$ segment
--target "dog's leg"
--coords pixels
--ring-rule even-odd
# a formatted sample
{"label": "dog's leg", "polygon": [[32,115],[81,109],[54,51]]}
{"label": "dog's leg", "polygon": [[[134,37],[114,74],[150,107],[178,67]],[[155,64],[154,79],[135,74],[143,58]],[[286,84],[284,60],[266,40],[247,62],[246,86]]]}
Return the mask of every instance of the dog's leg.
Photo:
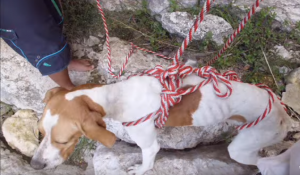
{"label": "dog's leg", "polygon": [[142,150],[142,165],[138,164],[133,166],[129,168],[129,174],[141,175],[145,173],[147,171],[153,168],[154,162],[155,157],[160,148],[160,147],[157,141],[157,133],[155,129],[154,122],[152,119],[149,120],[139,124],[136,126],[125,127],[128,133],[132,140],[136,142],[136,143]]}
{"label": "dog's leg", "polygon": [[[287,133],[287,130],[285,126],[281,127],[279,123],[281,122],[279,121],[278,123],[272,122],[258,124],[257,126],[240,131],[238,135],[237,135],[229,146],[228,149],[231,158],[235,160],[240,163],[250,165],[257,165],[257,161],[261,158],[258,154],[258,151],[262,148],[275,144],[283,140]],[[271,120],[277,120],[275,117]],[[270,118],[273,117],[272,115]],[[266,122],[268,121],[263,121]]]}

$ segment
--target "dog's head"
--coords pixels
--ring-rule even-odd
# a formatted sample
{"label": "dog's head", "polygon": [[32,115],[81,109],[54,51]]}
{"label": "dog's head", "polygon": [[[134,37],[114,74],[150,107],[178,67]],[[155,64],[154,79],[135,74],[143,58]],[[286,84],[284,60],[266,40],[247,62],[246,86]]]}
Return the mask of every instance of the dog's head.
{"label": "dog's head", "polygon": [[[97,141],[108,147],[112,147],[116,140],[116,138],[114,134],[106,130],[106,125],[102,118],[105,116],[105,111],[100,105],[95,103],[87,96],[81,96],[77,97],[72,100],[66,100],[65,96],[69,91],[62,88],[55,88],[48,91],[45,96],[44,101],[46,104],[43,115],[39,122],[39,129],[43,137],[43,139],[33,157],[30,164],[35,169],[52,168],[64,162],[72,153],[81,136],[83,135],[90,139]],[[96,85],[89,85],[89,88],[91,88]],[[75,89],[71,91],[77,91]]]}

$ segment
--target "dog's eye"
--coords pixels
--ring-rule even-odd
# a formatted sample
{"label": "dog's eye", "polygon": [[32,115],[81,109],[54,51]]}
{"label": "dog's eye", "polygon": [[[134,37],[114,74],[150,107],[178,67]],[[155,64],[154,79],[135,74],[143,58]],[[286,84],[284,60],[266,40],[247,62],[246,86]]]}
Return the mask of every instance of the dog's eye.
{"label": "dog's eye", "polygon": [[69,142],[62,142],[54,141],[58,144],[64,145],[68,143]]}

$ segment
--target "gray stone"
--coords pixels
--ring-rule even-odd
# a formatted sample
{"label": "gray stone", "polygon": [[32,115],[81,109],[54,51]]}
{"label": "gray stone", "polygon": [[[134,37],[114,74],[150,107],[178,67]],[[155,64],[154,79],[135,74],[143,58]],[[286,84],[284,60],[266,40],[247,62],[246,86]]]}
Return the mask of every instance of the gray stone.
{"label": "gray stone", "polygon": [[[227,37],[229,35],[234,32],[233,31],[232,26],[222,18],[214,15],[206,15],[204,20],[201,24],[199,28],[195,33],[193,37],[193,39],[198,40],[203,40],[207,36],[208,32],[212,32],[212,40],[218,45],[222,45],[224,44],[223,37]],[[193,16],[186,12],[174,12],[170,13],[164,13],[162,16],[162,20],[161,18],[163,28],[170,32],[171,33],[176,34],[180,36],[185,38],[188,34],[190,29],[193,25],[196,18],[196,16]]]}
{"label": "gray stone", "polygon": [[213,2],[213,5],[228,5],[232,3],[234,1],[232,0],[219,0],[221,1],[215,0],[217,1]]}
{"label": "gray stone", "polygon": [[84,170],[76,166],[66,165],[61,165],[54,169],[39,170],[35,170],[31,168],[27,161],[23,160],[21,155],[11,152],[4,146],[2,142],[1,143],[0,153],[1,155],[1,165],[0,174],[3,175],[93,175],[95,174],[88,169],[84,171]]}
{"label": "gray stone", "polygon": [[283,96],[282,101],[287,105],[291,107],[298,113],[300,113],[300,88],[299,84],[288,84],[286,87],[286,92],[283,92]]}
{"label": "gray stone", "polygon": [[286,83],[296,84],[300,86],[300,67],[293,70],[293,71],[289,73],[289,74],[285,79]]}
{"label": "gray stone", "polygon": [[[298,21],[300,21],[300,1],[298,0],[265,0],[261,2],[260,9],[264,7],[275,7],[274,12],[277,14],[276,19],[282,23],[284,23],[287,21],[288,21],[294,24]],[[235,0],[233,4],[243,8],[245,7],[249,7],[256,1],[242,0]]]}
{"label": "gray stone", "polygon": [[285,77],[285,80],[287,84],[286,88],[286,92],[283,92],[283,96],[282,101],[286,104],[291,107],[298,113],[300,113],[300,92],[300,67],[296,69],[295,69],[291,72],[290,72],[288,76]]}
{"label": "gray stone", "polygon": [[[153,169],[146,172],[145,175],[168,175],[172,174],[181,175],[193,175],[197,174],[212,175],[229,175],[233,174],[244,175],[254,175],[257,171],[255,167],[242,165],[230,159],[230,158],[227,152],[227,144],[222,145],[206,146],[198,147],[192,150],[186,151],[170,151],[160,150],[156,157]],[[141,162],[142,160],[141,152],[140,148],[131,146],[123,142],[118,142],[110,149],[99,144],[93,159],[95,170],[95,175],[118,175],[126,175],[129,167]]]}
{"label": "gray stone", "polygon": [[[42,76],[39,71],[35,68],[24,58],[18,54],[13,50],[1,39],[1,52],[0,50],[1,56],[0,62],[1,66],[1,101],[5,102],[5,103],[14,105],[18,108],[25,109],[32,109],[40,113],[43,111],[44,103],[43,105],[42,100],[47,90],[59,86],[51,80],[48,76]],[[76,72],[70,71],[70,77],[74,84],[78,85],[83,84],[87,82],[90,76],[90,72]]]}
{"label": "gray stone", "polygon": [[14,149],[16,149],[25,155],[29,157],[32,157],[35,151],[39,144],[38,137],[38,130],[37,125],[38,119],[35,113],[31,110],[22,110],[18,111],[12,116],[6,119],[3,124],[2,127],[3,136],[4,136],[8,144]]}
{"label": "gray stone", "polygon": [[156,15],[160,14],[165,13],[168,11],[170,4],[169,0],[148,0],[148,9],[150,10],[151,14],[152,15]]}
{"label": "gray stone", "polygon": [[100,2],[102,6],[102,8],[111,11],[119,11],[130,10],[134,11],[142,8],[142,1],[140,0],[101,0]]}
{"label": "gray stone", "polygon": [[283,47],[285,46],[278,45],[274,47],[275,51],[276,51],[277,55],[286,60],[288,60],[292,59],[292,55],[288,50]]}
{"label": "gray stone", "polygon": [[[108,72],[108,68],[107,49],[106,45],[105,45],[102,52],[100,53],[95,52],[91,51],[87,56],[93,59],[99,59],[98,66],[98,71],[107,81],[109,83],[120,81],[126,79],[129,75],[153,68],[157,65],[161,65],[165,68],[171,65],[171,61],[156,57],[152,54],[148,54],[139,50],[135,51],[129,59],[128,63],[124,71],[124,75],[118,79],[113,78]],[[110,44],[112,52],[112,71],[118,74],[121,67],[131,47],[131,45],[127,42],[114,37],[110,38]]]}
{"label": "gray stone", "polygon": [[0,102],[0,116],[1,116],[7,113],[11,110],[11,107],[8,105],[4,103]]}
{"label": "gray stone", "polygon": [[101,44],[100,43],[100,39],[94,36],[89,36],[89,37],[86,41],[86,45],[90,47],[97,45]]}
{"label": "gray stone", "polygon": [[288,74],[291,70],[291,69],[285,66],[281,66],[283,67],[279,67],[279,73],[280,73],[284,75]]}
{"label": "gray stone", "polygon": [[[231,135],[235,133],[235,130],[233,126],[225,123],[206,127],[187,126],[181,127],[166,127],[157,130],[158,132],[158,141],[161,147],[161,148],[174,149],[179,149],[192,148],[200,144],[205,144],[214,143],[218,142],[223,141]],[[104,119],[107,125],[107,129],[114,133],[120,139],[129,143],[134,143],[129,136],[120,122],[115,121],[111,119]]]}
{"label": "gray stone", "polygon": [[197,5],[198,1],[199,0],[178,0],[177,2],[180,6],[184,8],[188,8],[195,7]]}

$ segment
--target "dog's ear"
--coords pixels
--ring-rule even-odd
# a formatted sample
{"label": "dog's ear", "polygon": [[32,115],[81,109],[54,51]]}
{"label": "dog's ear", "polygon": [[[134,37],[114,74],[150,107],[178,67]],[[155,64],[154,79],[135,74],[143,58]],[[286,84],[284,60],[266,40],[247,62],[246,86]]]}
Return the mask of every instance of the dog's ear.
{"label": "dog's ear", "polygon": [[84,135],[88,138],[98,141],[107,147],[112,147],[114,144],[116,140],[116,136],[111,132],[107,130],[106,129],[106,125],[102,118],[106,115],[106,114],[103,108],[98,104],[92,101],[89,97],[85,96],[81,96],[80,98],[84,101],[86,105],[86,109],[85,110],[83,120],[80,125],[81,125],[81,130]]}
{"label": "dog's ear", "polygon": [[102,118],[101,114],[96,112],[90,111],[88,111],[85,117],[84,121],[83,121],[78,124],[81,131],[87,138],[97,141],[101,143],[105,146],[110,148],[111,147],[113,146],[116,141],[116,136],[111,132],[107,130],[106,129],[106,125]]}
{"label": "dog's ear", "polygon": [[43,103],[47,103],[52,97],[54,94],[63,89],[62,87],[56,87],[54,88],[53,88],[47,91],[45,96],[43,100]]}

